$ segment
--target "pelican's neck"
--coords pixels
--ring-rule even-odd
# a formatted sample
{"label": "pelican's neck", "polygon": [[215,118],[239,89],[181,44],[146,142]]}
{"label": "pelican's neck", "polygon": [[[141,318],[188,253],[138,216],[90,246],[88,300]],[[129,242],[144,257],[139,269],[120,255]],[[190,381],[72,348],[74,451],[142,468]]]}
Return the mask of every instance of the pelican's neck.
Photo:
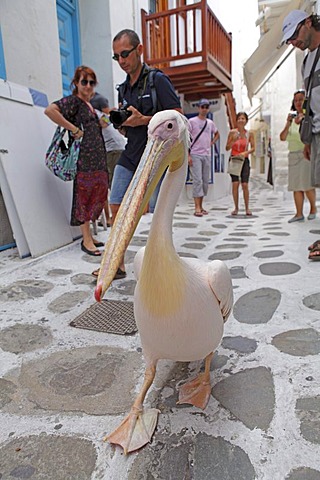
{"label": "pelican's neck", "polygon": [[170,313],[178,311],[182,304],[186,294],[185,288],[186,284],[185,273],[183,262],[179,257],[174,248],[172,234],[172,226],[174,210],[186,178],[187,162],[187,158],[183,165],[177,170],[173,172],[168,171],[163,181],[156,205],[145,251],[142,268],[140,273],[139,282],[139,289],[142,301],[147,311],[150,312],[159,319],[167,318]]}
{"label": "pelican's neck", "polygon": [[149,234],[148,240],[154,244],[160,241],[158,240],[165,241],[168,248],[171,246],[173,249],[172,231],[173,214],[181,192],[185,182],[187,171],[187,158],[181,167],[172,173],[168,170],[162,183],[157,201]]}

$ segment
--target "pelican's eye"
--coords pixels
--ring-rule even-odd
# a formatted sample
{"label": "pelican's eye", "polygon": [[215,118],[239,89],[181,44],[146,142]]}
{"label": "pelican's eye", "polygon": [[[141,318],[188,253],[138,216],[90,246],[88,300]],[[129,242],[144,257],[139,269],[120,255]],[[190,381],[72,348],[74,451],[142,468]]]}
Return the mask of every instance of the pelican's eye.
{"label": "pelican's eye", "polygon": [[172,129],[173,128],[173,124],[171,122],[169,123],[168,123],[167,127],[168,129]]}

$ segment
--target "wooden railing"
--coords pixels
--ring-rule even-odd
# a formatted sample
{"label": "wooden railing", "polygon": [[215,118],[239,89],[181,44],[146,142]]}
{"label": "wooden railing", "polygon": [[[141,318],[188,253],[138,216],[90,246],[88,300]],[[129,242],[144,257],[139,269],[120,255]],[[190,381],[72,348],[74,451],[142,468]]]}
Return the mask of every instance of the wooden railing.
{"label": "wooden railing", "polygon": [[231,78],[231,35],[227,33],[212,11],[208,6],[206,0],[202,0],[197,3],[153,14],[148,14],[142,10],[142,32],[144,48],[144,61],[150,65],[162,68],[168,68],[183,64],[206,62],[211,59],[222,72]]}

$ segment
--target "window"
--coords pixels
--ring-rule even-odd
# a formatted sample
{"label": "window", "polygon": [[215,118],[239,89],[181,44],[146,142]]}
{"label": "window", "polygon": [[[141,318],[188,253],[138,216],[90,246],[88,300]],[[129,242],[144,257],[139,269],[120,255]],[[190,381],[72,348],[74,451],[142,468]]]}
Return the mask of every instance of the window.
{"label": "window", "polygon": [[157,0],[149,0],[149,13],[151,14],[156,13],[157,9]]}

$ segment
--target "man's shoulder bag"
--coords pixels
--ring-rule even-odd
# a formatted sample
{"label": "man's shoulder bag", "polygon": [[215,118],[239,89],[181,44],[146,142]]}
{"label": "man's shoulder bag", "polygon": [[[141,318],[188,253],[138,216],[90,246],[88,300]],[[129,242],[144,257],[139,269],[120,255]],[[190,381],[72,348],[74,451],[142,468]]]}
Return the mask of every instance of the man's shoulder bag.
{"label": "man's shoulder bag", "polygon": [[299,132],[301,141],[305,144],[310,145],[312,141],[312,125],[313,127],[312,115],[310,105],[312,89],[313,77],[314,72],[320,56],[320,47],[319,45],[309,76],[308,83],[306,91],[305,107],[305,115],[303,119],[300,124]]}

